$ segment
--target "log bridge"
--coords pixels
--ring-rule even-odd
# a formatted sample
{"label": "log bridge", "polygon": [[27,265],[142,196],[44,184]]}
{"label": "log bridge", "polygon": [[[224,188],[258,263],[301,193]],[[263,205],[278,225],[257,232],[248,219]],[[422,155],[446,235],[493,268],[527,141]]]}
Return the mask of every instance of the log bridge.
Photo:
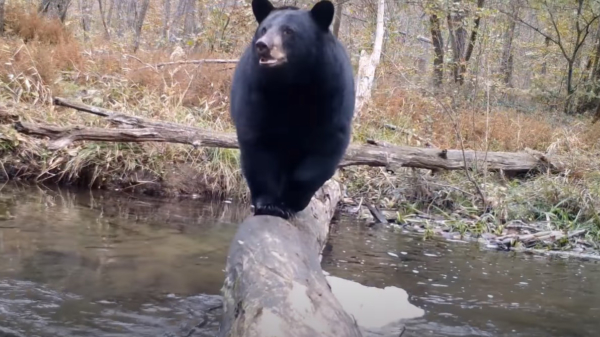
{"label": "log bridge", "polygon": [[[355,337],[363,335],[353,316],[345,312],[331,291],[320,266],[321,254],[328,237],[329,225],[342,194],[342,185],[332,178],[315,194],[307,208],[290,221],[270,216],[250,216],[240,226],[230,246],[226,268],[226,277],[222,290],[225,306],[218,337]],[[72,126],[67,127],[18,121],[14,125],[15,129],[23,134],[50,139],[46,146],[53,150],[64,148],[77,141],[137,142],[167,142],[209,147],[238,148],[235,134],[213,132],[179,124],[150,120],[56,97],[53,104],[104,117],[118,128],[107,128]],[[484,152],[396,146],[373,141],[368,144],[351,144],[340,166],[363,165],[387,168],[392,171],[407,167],[433,170],[466,170],[475,167],[485,167],[490,171],[501,171],[506,173],[545,172],[561,172],[563,168],[559,160],[533,151],[516,153],[502,152]]]}

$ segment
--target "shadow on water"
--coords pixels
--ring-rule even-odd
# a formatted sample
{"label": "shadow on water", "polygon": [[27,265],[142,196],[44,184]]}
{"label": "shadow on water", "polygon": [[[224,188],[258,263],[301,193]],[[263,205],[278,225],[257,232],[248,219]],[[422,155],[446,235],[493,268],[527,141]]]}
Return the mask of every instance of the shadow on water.
{"label": "shadow on water", "polygon": [[[219,293],[223,281],[227,250],[238,224],[249,212],[248,207],[216,201],[182,200],[172,201],[104,192],[57,189],[9,184],[0,189],[0,336],[215,336],[221,309]],[[424,242],[417,236],[385,229],[370,229],[348,216],[342,216],[333,227],[329,246],[323,259],[323,268],[333,275],[376,287],[395,286],[407,291],[411,303],[425,310],[425,316],[405,321],[408,336],[596,336],[600,314],[600,264],[533,257],[502,252],[482,251],[477,246],[433,240]]]}

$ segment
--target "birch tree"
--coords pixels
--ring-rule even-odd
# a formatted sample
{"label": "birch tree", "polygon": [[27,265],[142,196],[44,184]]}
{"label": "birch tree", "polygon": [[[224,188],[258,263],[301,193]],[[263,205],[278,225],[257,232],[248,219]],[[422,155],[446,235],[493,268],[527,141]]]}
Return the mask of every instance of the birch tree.
{"label": "birch tree", "polygon": [[361,51],[356,79],[356,90],[355,113],[355,118],[359,118],[362,111],[369,102],[371,98],[371,91],[375,76],[376,69],[380,61],[382,49],[384,32],[385,0],[379,0],[378,3],[376,31],[375,32],[375,39],[372,53],[368,56],[365,50]]}

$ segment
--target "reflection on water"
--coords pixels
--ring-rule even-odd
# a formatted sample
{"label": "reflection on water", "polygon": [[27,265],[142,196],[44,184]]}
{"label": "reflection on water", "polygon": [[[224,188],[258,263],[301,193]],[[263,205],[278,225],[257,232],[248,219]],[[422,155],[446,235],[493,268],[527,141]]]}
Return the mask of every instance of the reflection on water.
{"label": "reflection on water", "polygon": [[[219,292],[223,281],[227,250],[238,224],[248,213],[248,209],[219,201],[178,200],[169,201],[98,192],[57,190],[45,188],[16,186],[11,184],[0,190],[0,336],[215,336],[220,312]],[[425,316],[407,320],[405,336],[596,336],[600,314],[600,266],[595,263],[533,257],[504,252],[482,251],[475,245],[432,241],[423,242],[419,237],[386,229],[370,229],[346,215],[333,226],[329,249],[323,259],[323,268],[333,275],[376,287],[395,286],[407,291],[411,303],[425,310]]]}
{"label": "reflection on water", "polygon": [[[161,204],[149,198],[137,198],[104,193],[78,192],[43,188],[6,186],[0,193],[0,215],[9,220],[0,222],[0,327],[12,329],[26,336],[133,336],[155,336],[174,331],[181,335],[187,335],[193,326],[213,316],[204,329],[214,332],[217,324],[214,307],[219,307],[220,299],[215,296],[192,296],[200,294],[218,294],[224,277],[224,267],[229,243],[245,210],[217,201],[211,203],[189,200]],[[199,303],[211,308],[208,313]],[[197,328],[195,336],[202,336]]]}
{"label": "reflection on water", "polygon": [[376,287],[395,286],[403,288],[410,296],[410,302],[426,311],[425,316],[405,322],[407,330],[402,336],[597,336],[600,325],[598,321],[600,314],[600,265],[596,262],[542,258],[521,254],[480,250],[477,245],[440,241],[422,241],[420,237],[405,233],[391,234],[391,230],[373,230],[342,217],[331,233],[332,248],[323,260],[323,268],[335,275]]}

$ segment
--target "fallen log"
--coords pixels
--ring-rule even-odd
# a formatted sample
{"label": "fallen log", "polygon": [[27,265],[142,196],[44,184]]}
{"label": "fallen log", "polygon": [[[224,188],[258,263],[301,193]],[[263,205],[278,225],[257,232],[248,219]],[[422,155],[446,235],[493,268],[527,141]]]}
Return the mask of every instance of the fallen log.
{"label": "fallen log", "polygon": [[241,224],[230,246],[226,270],[226,278],[222,289],[224,305],[224,312],[218,337],[240,336],[249,337],[343,337],[363,336],[353,317],[345,312],[331,291],[320,265],[320,254],[326,242],[330,224],[335,208],[341,197],[341,187],[339,183],[330,179],[316,194],[307,208],[290,222],[277,217],[267,216],[251,216]]}
{"label": "fallen log", "polygon": [[[490,171],[502,171],[506,173],[549,172],[556,173],[564,171],[560,158],[533,151],[519,152],[485,152],[466,150],[445,150],[404,146],[397,146],[375,142],[371,144],[351,144],[339,166],[343,167],[357,165],[384,167],[392,171],[407,167],[434,170],[460,170],[483,167]],[[75,141],[89,140],[119,142],[144,142],[151,141],[187,144],[195,146],[230,148],[238,148],[236,136],[232,133],[214,132],[174,123],[154,121],[149,119],[118,113],[106,109],[90,106],[82,103],[69,101],[62,98],[54,98],[54,104],[73,108],[77,110],[102,116],[115,124],[131,127],[127,129],[123,128],[114,129],[85,127],[61,127],[52,125],[16,122],[14,127],[20,132],[35,136],[48,137],[53,140],[49,145],[53,149],[59,149],[68,145]]]}

